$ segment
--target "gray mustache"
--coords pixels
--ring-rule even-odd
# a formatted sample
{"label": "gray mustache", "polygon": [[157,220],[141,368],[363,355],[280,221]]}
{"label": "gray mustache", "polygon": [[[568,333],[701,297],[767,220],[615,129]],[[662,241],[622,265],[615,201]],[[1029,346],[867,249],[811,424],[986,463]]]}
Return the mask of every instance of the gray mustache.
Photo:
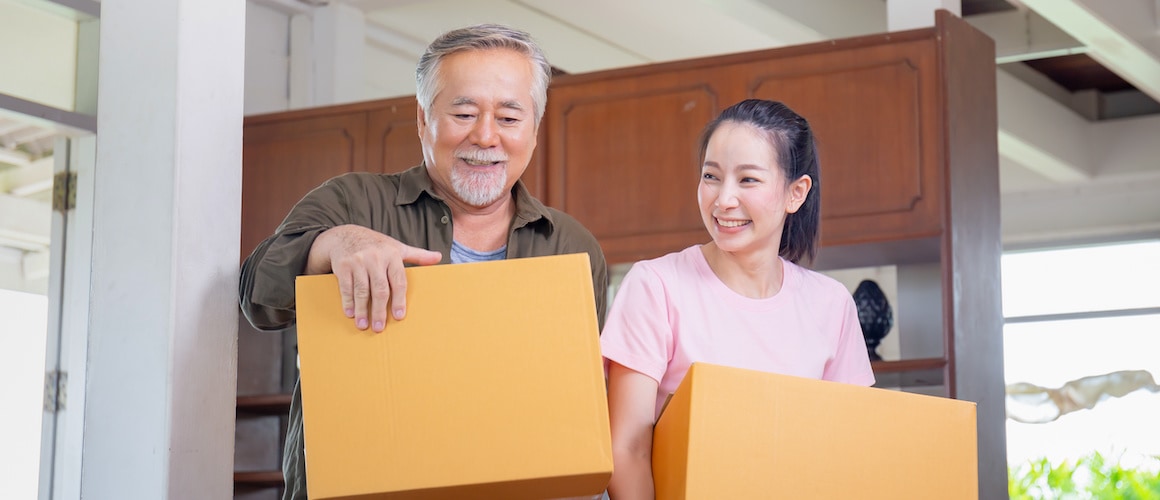
{"label": "gray mustache", "polygon": [[508,157],[504,154],[495,151],[483,150],[472,150],[468,151],[460,151],[456,153],[457,157],[464,160],[476,162],[504,162],[508,160]]}

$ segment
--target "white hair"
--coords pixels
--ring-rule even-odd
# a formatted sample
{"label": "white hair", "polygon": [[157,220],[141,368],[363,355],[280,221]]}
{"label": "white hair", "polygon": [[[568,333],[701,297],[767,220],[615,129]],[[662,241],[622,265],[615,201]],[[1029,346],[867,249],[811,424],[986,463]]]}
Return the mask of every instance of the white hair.
{"label": "white hair", "polygon": [[547,98],[547,89],[551,76],[551,68],[542,50],[527,33],[500,25],[490,24],[480,24],[447,32],[440,36],[429,45],[424,54],[420,57],[416,71],[417,89],[417,100],[428,118],[434,98],[439,86],[439,68],[443,58],[454,53],[467,50],[507,49],[515,51],[526,56],[538,71],[532,71],[534,76],[531,95],[534,105],[535,123],[538,127],[545,110]]}

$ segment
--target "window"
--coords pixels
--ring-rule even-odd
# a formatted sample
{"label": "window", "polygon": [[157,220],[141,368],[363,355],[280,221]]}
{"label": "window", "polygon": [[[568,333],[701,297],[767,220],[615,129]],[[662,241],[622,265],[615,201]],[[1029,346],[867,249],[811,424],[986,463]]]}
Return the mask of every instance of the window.
{"label": "window", "polygon": [[[1002,261],[1005,369],[1007,388],[1007,435],[1009,468],[1016,474],[1042,459],[1054,465],[1077,462],[1096,453],[1126,469],[1160,469],[1160,433],[1155,431],[1160,415],[1160,329],[1160,240],[1127,243],[1006,253]],[[1076,480],[1082,482],[1085,475],[1076,473]]]}

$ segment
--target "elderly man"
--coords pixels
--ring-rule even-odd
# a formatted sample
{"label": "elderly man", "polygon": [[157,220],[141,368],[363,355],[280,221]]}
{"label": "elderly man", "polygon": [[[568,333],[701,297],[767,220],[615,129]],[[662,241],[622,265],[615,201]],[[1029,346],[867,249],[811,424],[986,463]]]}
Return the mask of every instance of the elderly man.
{"label": "elderly man", "polygon": [[[241,307],[252,324],[259,329],[282,329],[294,325],[294,279],[296,275],[330,273],[337,275],[345,313],[359,328],[382,332],[388,315],[403,320],[406,310],[404,265],[470,262],[584,252],[590,255],[596,307],[602,325],[608,270],[596,239],[574,219],[535,200],[519,180],[531,159],[547,98],[550,68],[541,50],[525,33],[494,25],[480,25],[444,33],[429,46],[417,66],[417,118],[424,163],[399,174],[350,173],[331,179],[310,193],[294,207],[275,233],[260,244],[243,264],[240,286]],[[306,487],[300,390],[295,386],[283,462],[287,499],[306,499]]]}

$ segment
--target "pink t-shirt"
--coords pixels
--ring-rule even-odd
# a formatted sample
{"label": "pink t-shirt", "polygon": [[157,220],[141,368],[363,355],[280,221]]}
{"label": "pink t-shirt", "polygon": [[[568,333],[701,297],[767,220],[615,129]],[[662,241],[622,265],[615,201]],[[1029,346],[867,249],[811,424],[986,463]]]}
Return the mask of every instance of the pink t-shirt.
{"label": "pink t-shirt", "polygon": [[601,335],[601,345],[606,365],[611,360],[659,381],[656,404],[657,416],[667,396],[674,392],[693,362],[705,362],[776,373],[869,386],[875,382],[857,316],[856,307],[848,290],[838,281],[783,260],[784,276],[781,290],[773,298],[750,299],[728,288],[712,271],[698,245],[656,259],[635,263],[619,287]]}

